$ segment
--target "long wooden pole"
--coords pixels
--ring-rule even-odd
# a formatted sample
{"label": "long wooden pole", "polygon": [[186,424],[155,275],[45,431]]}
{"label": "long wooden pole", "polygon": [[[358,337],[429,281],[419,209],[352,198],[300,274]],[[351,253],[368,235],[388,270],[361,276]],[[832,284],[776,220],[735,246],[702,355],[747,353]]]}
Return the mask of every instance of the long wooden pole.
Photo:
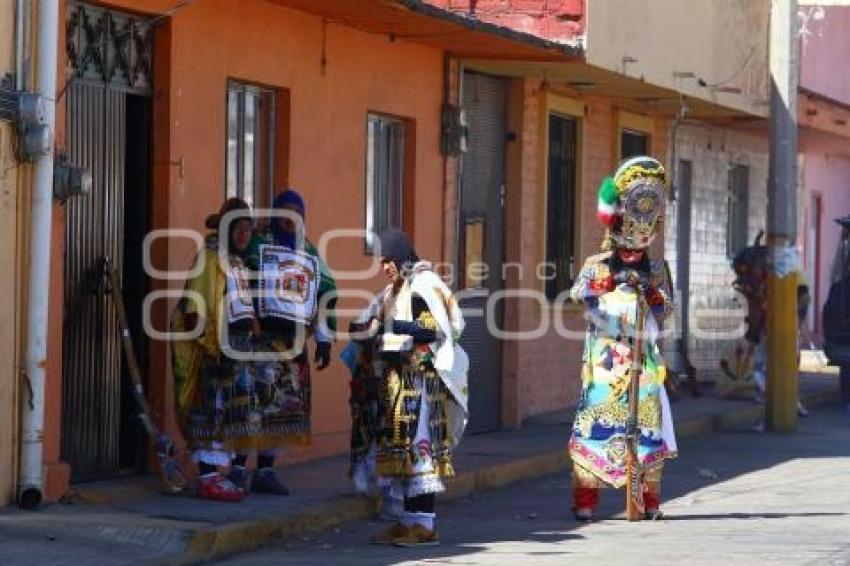
{"label": "long wooden pole", "polygon": [[118,276],[108,257],[102,259],[104,273],[110,296],[113,302],[119,327],[125,359],[131,379],[134,398],[138,406],[137,416],[142,423],[147,433],[155,443],[155,450],[160,469],[161,475],[169,492],[175,494],[186,490],[188,483],[174,457],[175,451],[171,439],[154,424],[145,396],[141,372],[133,344]]}
{"label": "long wooden pole", "polygon": [[642,291],[639,287],[637,291],[636,306],[635,336],[633,340],[632,363],[629,376],[630,380],[628,393],[629,413],[626,430],[627,457],[626,510],[626,516],[629,521],[639,521],[644,519],[645,509],[643,498],[643,475],[639,459],[638,448],[639,431],[638,424],[640,379],[643,369],[643,338],[646,309]]}

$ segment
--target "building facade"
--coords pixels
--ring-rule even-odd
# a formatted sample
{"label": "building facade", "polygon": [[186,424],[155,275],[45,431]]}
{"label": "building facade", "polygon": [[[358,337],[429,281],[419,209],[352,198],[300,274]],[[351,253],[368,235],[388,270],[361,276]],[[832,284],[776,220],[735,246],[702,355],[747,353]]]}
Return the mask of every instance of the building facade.
{"label": "building facade", "polygon": [[[460,90],[459,57],[560,61],[571,59],[568,48],[483,21],[471,26],[457,16],[419,2],[359,2],[280,0],[207,0],[177,5],[167,0],[59,1],[60,11],[56,155],[92,173],[92,193],[55,202],[44,440],[45,498],[54,501],[74,482],[109,477],[146,468],[149,447],[135,415],[115,317],[103,280],[104,257],[118,270],[154,419],[178,438],[171,381],[168,342],[148,330],[163,332],[196,251],[196,235],[204,236],[204,220],[229,196],[240,196],[259,209],[268,206],[274,194],[285,187],[297,188],[306,198],[308,235],[319,244],[334,230],[349,230],[328,241],[325,256],[341,287],[342,329],[351,313],[364,306],[363,293],[384,286],[364,231],[398,224],[412,235],[423,258],[452,260],[455,187],[448,182],[458,173],[454,138],[460,129],[451,126]],[[286,453],[286,464],[337,454],[348,449],[348,379],[341,363],[315,375],[313,386],[312,445]]]}
{"label": "building facade", "polygon": [[[6,298],[0,306],[0,359],[0,504],[13,499],[17,475],[19,429],[18,425],[21,384],[25,376],[22,372],[24,325],[26,298],[26,253],[28,242],[28,215],[32,166],[19,160],[17,128],[10,120],[0,120],[0,266],[0,279]],[[31,78],[21,71],[23,59],[18,59],[17,38],[24,39],[16,29],[16,3],[12,0],[1,0],[0,5],[0,88],[6,93],[27,88]],[[20,54],[27,59],[32,55],[30,44],[26,41]]]}
{"label": "building facade", "polygon": [[[585,257],[598,252],[604,231],[595,218],[598,185],[624,157],[647,152],[664,161],[673,179],[665,232],[654,244],[653,254],[665,253],[678,286],[688,277],[681,314],[703,306],[729,306],[730,256],[765,227],[767,167],[767,34],[769,3],[635,1],[287,0],[205,0],[176,5],[172,0],[62,1],[56,143],[58,154],[93,173],[92,194],[55,202],[44,444],[46,498],[57,499],[74,482],[145,469],[149,448],[135,419],[112,308],[102,286],[102,257],[107,256],[120,271],[154,418],[176,435],[168,341],[144,334],[145,308],[152,327],[163,332],[196,247],[191,234],[204,232],[204,220],[229,196],[241,196],[260,209],[284,186],[299,189],[307,200],[307,232],[315,241],[335,229],[362,230],[397,224],[411,233],[422,257],[437,261],[466,309],[473,433],[519,426],[538,414],[572,408],[579,392],[584,310],[563,300]],[[286,464],[342,453],[348,449],[347,376],[339,363],[313,379],[313,445],[287,453]],[[22,298],[28,174],[25,164],[0,173],[3,207],[5,282]],[[325,255],[341,286],[342,323],[363,301],[354,294],[381,288],[381,276],[361,273],[375,263],[362,234],[350,232],[330,241]],[[686,335],[690,360],[708,377],[734,342],[712,339],[709,332],[727,330],[739,322],[733,316],[693,320],[707,333]],[[0,370],[0,405],[20,406],[20,323],[4,327],[0,348],[9,348]],[[0,499],[8,501],[13,493],[16,455],[14,426],[0,427]],[[845,163],[833,150],[804,159],[806,188],[839,184],[842,170],[815,173],[816,163]],[[0,17],[0,70],[14,67],[10,22]],[[12,127],[0,123],[0,155],[10,160]],[[833,104],[806,119],[840,121],[842,110]],[[19,322],[23,299],[1,308]],[[834,95],[804,83],[818,104]],[[14,12],[13,0],[3,0],[0,9]],[[679,345],[667,345],[673,360]]]}
{"label": "building facade", "polygon": [[814,341],[818,341],[822,333],[822,312],[833,277],[833,265],[840,237],[840,228],[833,220],[850,213],[850,80],[846,73],[835,72],[850,55],[850,7],[846,6],[801,7],[801,19],[804,31],[801,40],[799,115],[800,126],[801,178],[803,193],[800,205],[802,219],[798,226],[798,242],[801,248],[804,268],[812,294],[812,309],[807,322]]}
{"label": "building facade", "polygon": [[[732,284],[735,277],[730,263],[735,254],[752,243],[766,230],[768,162],[768,141],[764,130],[749,131],[707,123],[682,123],[676,134],[677,201],[671,202],[667,210],[666,251],[673,273],[682,278],[680,263],[684,263],[688,272],[688,293],[680,292],[689,305],[688,318],[690,332],[686,333],[688,362],[697,370],[701,382],[715,381],[720,371],[719,360],[732,357],[740,333],[745,302],[733,293]],[[680,229],[682,223],[689,225],[683,233]],[[682,206],[688,206],[689,212],[686,216]],[[687,250],[681,250],[679,246],[688,246]]]}
{"label": "building facade", "polygon": [[[673,187],[667,209],[665,235],[656,242],[655,254],[665,253],[678,288],[685,269],[690,280],[680,292],[678,326],[697,324],[697,332],[684,334],[691,360],[705,379],[714,379],[719,359],[733,349],[735,340],[718,338],[741,324],[741,315],[730,292],[732,248],[750,242],[765,225],[767,184],[767,37],[751,30],[768,28],[770,2],[750,2],[744,7],[721,0],[690,3],[672,1],[508,2],[433,1],[469,18],[506,22],[550,39],[585,48],[582,62],[549,65],[463,60],[465,70],[508,81],[506,189],[504,253],[509,264],[522,264],[524,278],[506,276],[503,287],[526,295],[505,301],[505,324],[513,329],[541,329],[536,338],[505,341],[502,359],[502,426],[516,426],[532,414],[571,407],[579,390],[580,345],[558,335],[556,324],[575,329],[583,325],[579,308],[554,306],[551,290],[567,287],[584,257],[597,251],[603,234],[595,219],[596,189],[622,158],[637,152],[652,153],[668,166]],[[548,260],[560,261],[563,276],[545,284],[533,269]],[[677,198],[682,169],[687,169],[691,185],[687,220]],[[677,340],[669,340],[665,347],[674,371],[684,371]],[[714,312],[690,321],[681,315],[709,308]],[[736,217],[735,230],[727,234],[730,215]],[[543,290],[542,300],[527,295],[531,290]],[[463,155],[462,167],[476,156]],[[685,235],[676,232],[689,221]]]}

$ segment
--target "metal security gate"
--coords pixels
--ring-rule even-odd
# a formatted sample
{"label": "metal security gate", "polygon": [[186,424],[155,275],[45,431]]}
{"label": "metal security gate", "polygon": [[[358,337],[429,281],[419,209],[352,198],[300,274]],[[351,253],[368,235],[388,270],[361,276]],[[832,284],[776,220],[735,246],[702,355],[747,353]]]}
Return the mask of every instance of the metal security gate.
{"label": "metal security gate", "polygon": [[[470,358],[469,386],[470,390],[470,432],[481,432],[499,429],[501,421],[502,343],[488,328],[486,312],[488,299],[503,288],[502,272],[504,253],[504,214],[507,89],[505,80],[466,71],[463,80],[463,104],[468,126],[468,149],[462,159],[460,244],[462,252],[463,285],[464,291],[461,306],[471,314],[478,308],[483,314],[468,316],[462,342]],[[504,301],[498,301],[493,322],[502,330],[502,317]],[[487,264],[486,278],[482,270],[474,268],[475,264]]]}
{"label": "metal security gate", "polygon": [[67,151],[71,163],[90,170],[93,182],[91,194],[70,199],[66,205],[63,352],[63,404],[62,459],[70,464],[74,481],[110,476],[122,468],[121,449],[122,428],[127,426],[122,413],[123,390],[121,345],[114,308],[103,283],[102,259],[108,257],[121,275],[124,270],[124,228],[128,100],[150,95],[150,48],[149,33],[138,18],[71,1],[67,12],[68,57],[74,76],[67,88]]}

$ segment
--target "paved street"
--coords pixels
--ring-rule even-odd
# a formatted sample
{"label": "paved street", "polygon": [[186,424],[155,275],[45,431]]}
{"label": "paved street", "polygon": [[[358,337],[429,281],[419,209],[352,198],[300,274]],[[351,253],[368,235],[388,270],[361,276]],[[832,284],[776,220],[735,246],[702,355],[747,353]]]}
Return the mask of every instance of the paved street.
{"label": "paved street", "polygon": [[680,447],[683,456],[668,467],[665,486],[667,520],[657,523],[628,524],[618,515],[622,506],[622,492],[605,492],[601,520],[589,526],[576,525],[569,511],[569,477],[552,476],[440,507],[442,547],[414,550],[377,547],[366,545],[369,535],[385,527],[384,522],[361,522],[291,544],[237,557],[223,563],[231,565],[290,564],[376,565],[406,564],[532,564],[536,566],[586,563],[640,565],[658,561],[670,564],[797,564],[850,565],[850,491],[845,484],[850,476],[850,421],[835,408],[824,408],[802,422],[798,434],[787,436],[743,432],[710,435],[689,440]]}

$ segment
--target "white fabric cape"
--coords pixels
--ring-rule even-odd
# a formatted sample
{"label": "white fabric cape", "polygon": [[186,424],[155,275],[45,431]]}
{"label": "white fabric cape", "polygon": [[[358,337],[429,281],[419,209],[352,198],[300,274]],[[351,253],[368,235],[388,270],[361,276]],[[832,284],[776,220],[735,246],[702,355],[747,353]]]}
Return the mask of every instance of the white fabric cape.
{"label": "white fabric cape", "polygon": [[416,264],[396,298],[396,308],[395,319],[411,322],[412,318],[410,295],[417,294],[424,300],[436,322],[438,327],[438,340],[429,345],[434,357],[434,368],[449,391],[453,402],[448,405],[449,415],[448,432],[453,447],[461,442],[468,420],[468,376],[469,360],[467,355],[457,342],[465,326],[461,311],[450,290],[439,276],[432,271],[430,263],[422,261]]}

